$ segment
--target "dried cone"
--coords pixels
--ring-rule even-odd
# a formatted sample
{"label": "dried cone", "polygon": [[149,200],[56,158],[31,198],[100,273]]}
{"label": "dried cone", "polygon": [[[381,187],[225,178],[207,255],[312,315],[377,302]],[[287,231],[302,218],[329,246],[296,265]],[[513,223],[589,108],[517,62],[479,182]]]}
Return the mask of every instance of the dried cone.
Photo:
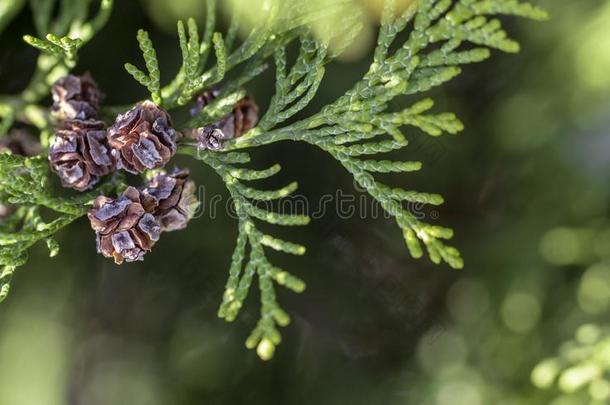
{"label": "dried cone", "polygon": [[172,128],[170,116],[167,112],[150,101],[145,101],[138,104],[127,112],[118,116],[115,123],[108,131],[108,141],[117,164],[117,168],[121,168],[135,174],[140,173],[147,169],[162,168],[176,152],[176,144],[177,132]]}
{"label": "dried cone", "polygon": [[232,138],[240,136],[247,132],[255,126],[258,121],[258,107],[252,98],[248,97],[244,97],[236,103],[231,114],[220,122],[219,126],[223,132]]}
{"label": "dried cone", "polygon": [[60,79],[53,84],[52,89],[53,100],[52,113],[53,117],[60,121],[71,120],[85,120],[97,118],[97,110],[101,100],[102,94],[88,72],[81,76],[68,75]]}
{"label": "dried cone", "polygon": [[63,128],[56,130],[54,142],[49,149],[49,159],[53,169],[59,176],[63,186],[82,191],[90,188],[98,182],[101,177],[108,174],[113,170],[114,166],[106,138],[105,126],[102,122],[93,120],[83,121],[65,121]]}
{"label": "dried cone", "polygon": [[222,144],[224,140],[230,139],[221,129],[215,126],[210,125],[210,126],[203,127],[195,129],[193,133],[195,138],[200,146],[205,149],[216,150],[222,149]]}
{"label": "dried cone", "polygon": [[217,98],[220,93],[219,89],[214,88],[205,90],[197,97],[195,105],[189,110],[192,117],[196,115],[203,110],[203,108],[210,104],[213,100]]}
{"label": "dried cone", "polygon": [[[246,96],[236,103],[231,113],[222,119],[211,125],[202,128],[198,128],[193,131],[193,135],[199,142],[202,147],[213,150],[221,149],[223,140],[239,137],[254,127],[258,121],[258,107],[251,97]],[[191,115],[197,115],[204,108],[212,102],[220,93],[218,89],[211,89],[203,92],[197,99],[196,104],[190,111]]]}
{"label": "dried cone", "polygon": [[184,229],[198,207],[199,203],[195,194],[196,189],[195,184],[192,180],[189,180],[189,171],[185,169],[181,170],[176,170],[170,174],[160,174],[154,177],[142,192],[142,199],[144,207],[147,212],[153,212],[155,216],[159,221],[163,231],[171,231]]}
{"label": "dried cone", "polygon": [[146,212],[141,202],[141,194],[135,187],[128,187],[118,199],[101,196],[97,197],[88,213],[88,217],[92,227],[96,232],[97,251],[107,257],[112,257],[117,265],[125,261],[130,262],[142,260],[146,252],[150,251],[152,247],[159,237],[161,230],[158,220],[150,213]]}

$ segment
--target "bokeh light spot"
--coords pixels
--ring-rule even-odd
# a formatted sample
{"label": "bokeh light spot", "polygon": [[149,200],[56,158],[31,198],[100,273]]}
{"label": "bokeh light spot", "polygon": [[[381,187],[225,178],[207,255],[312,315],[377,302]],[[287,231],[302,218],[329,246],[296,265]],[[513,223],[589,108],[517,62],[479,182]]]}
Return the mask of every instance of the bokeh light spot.
{"label": "bokeh light spot", "polygon": [[480,318],[483,313],[489,308],[489,293],[484,285],[478,281],[471,279],[462,279],[454,284],[448,293],[447,298],[447,307],[449,312],[456,321],[465,323],[474,321]]}
{"label": "bokeh light spot", "polygon": [[482,405],[482,399],[481,394],[475,385],[464,382],[452,382],[441,387],[436,398],[436,404],[441,405]]}
{"label": "bokeh light spot", "polygon": [[541,307],[536,297],[529,293],[525,292],[515,292],[509,294],[502,303],[501,312],[502,318],[507,328],[516,333],[528,333],[537,323],[541,314]]}
{"label": "bokeh light spot", "polygon": [[610,4],[606,4],[606,7],[601,10],[593,21],[586,25],[579,36],[578,47],[574,55],[574,60],[577,74],[581,82],[585,85],[594,90],[602,90],[610,87],[610,32],[608,28],[610,25]]}
{"label": "bokeh light spot", "polygon": [[417,351],[417,358],[424,370],[431,374],[438,374],[445,368],[465,362],[467,352],[467,347],[463,337],[457,331],[440,328],[433,328],[420,340]]}
{"label": "bokeh light spot", "polygon": [[531,380],[534,385],[539,388],[544,389],[551,387],[558,375],[561,368],[560,360],[552,358],[554,359],[547,359],[542,362],[535,367],[532,372],[531,376]]}
{"label": "bokeh light spot", "polygon": [[576,231],[568,228],[554,228],[546,233],[542,239],[540,246],[540,252],[544,259],[553,264],[558,265],[565,265],[573,263],[580,257],[581,251],[580,241]]}
{"label": "bokeh light spot", "polygon": [[608,308],[610,301],[610,266],[606,264],[599,264],[593,266],[586,271],[582,277],[579,287],[577,296],[579,305],[582,310],[588,313],[596,314],[605,312]]}

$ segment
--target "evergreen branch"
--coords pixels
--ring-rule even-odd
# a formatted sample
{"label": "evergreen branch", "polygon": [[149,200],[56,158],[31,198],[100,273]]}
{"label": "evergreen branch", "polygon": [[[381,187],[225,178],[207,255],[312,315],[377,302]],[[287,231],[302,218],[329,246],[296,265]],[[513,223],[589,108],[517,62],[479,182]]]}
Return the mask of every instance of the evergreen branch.
{"label": "evergreen branch", "polygon": [[[19,208],[0,228],[0,302],[5,298],[9,291],[11,279],[16,269],[26,263],[28,249],[38,242],[44,241],[48,247],[50,257],[57,255],[60,247],[53,236],[62,229],[85,214],[93,199],[101,193],[109,193],[115,186],[112,180],[105,182],[95,190],[79,194],[74,197],[63,197],[54,195],[51,185],[48,180],[48,164],[44,156],[28,158],[7,153],[0,153],[0,186],[3,201],[14,204],[18,204]],[[45,222],[39,214],[40,207],[45,207],[55,211],[57,217],[49,222]]]}
{"label": "evergreen branch", "polygon": [[279,164],[275,164],[267,169],[261,170],[255,170],[240,168],[235,168],[230,171],[231,176],[239,180],[258,180],[267,178],[273,176],[281,170],[281,166]]}
{"label": "evergreen branch", "polygon": [[298,187],[297,183],[293,182],[286,186],[276,190],[270,191],[264,190],[264,191],[245,186],[238,182],[234,183],[240,194],[249,199],[261,201],[266,201],[278,199],[285,197],[293,193]]}
{"label": "evergreen branch", "polygon": [[275,250],[295,255],[303,255],[306,249],[304,246],[290,242],[275,238],[269,235],[261,234],[260,237],[260,243]]}
{"label": "evergreen branch", "polygon": [[[251,203],[244,200],[240,203],[243,205],[244,212],[249,216],[274,225],[294,226],[307,225],[310,220],[308,216],[302,215],[291,215],[272,212],[259,208]],[[241,197],[246,198],[245,194],[240,196]]]}
{"label": "evergreen branch", "polygon": [[16,118],[16,109],[12,105],[8,104],[0,104],[0,118],[3,118],[0,122],[0,137],[4,136],[9,131],[13,124]]}
{"label": "evergreen branch", "polygon": [[380,173],[403,172],[409,172],[416,171],[420,170],[422,166],[421,162],[399,162],[384,160],[379,161],[373,160],[363,160],[356,163],[365,170],[371,173]]}
{"label": "evergreen branch", "polygon": [[125,68],[134,78],[137,81],[149,90],[152,99],[156,104],[161,106],[163,105],[163,101],[160,84],[160,74],[156,52],[147,32],[143,29],[138,30],[137,39],[144,58],[148,74],[145,73],[136,67],[128,63],[124,65]]}
{"label": "evergreen branch", "polygon": [[79,49],[83,44],[82,40],[78,38],[73,39],[67,36],[61,37],[51,34],[47,34],[44,40],[28,35],[23,36],[24,41],[33,47],[52,56],[64,61],[67,66],[75,66],[77,59],[77,53]]}
{"label": "evergreen branch", "polygon": [[[43,39],[28,35],[24,36],[24,40],[32,46],[42,51],[36,63],[36,70],[29,83],[17,100],[22,111],[29,104],[34,104],[48,95],[52,79],[64,75],[76,65],[78,52],[95,34],[101,30],[109,18],[113,5],[113,0],[101,0],[99,10],[93,18],[87,21],[87,16],[89,9],[89,1],[71,0],[63,0],[58,14],[54,20],[50,21],[51,12],[47,17],[46,11],[35,10],[34,15],[38,21],[36,24],[39,30],[49,27],[51,32]],[[44,35],[44,31],[39,31],[40,36]],[[51,0],[45,3],[53,3]]]}
{"label": "evergreen branch", "polygon": [[16,266],[3,266],[0,270],[0,303],[4,301],[7,297],[9,293],[10,289],[10,285]]}
{"label": "evergreen branch", "polygon": [[[267,0],[266,4],[271,5],[268,18],[260,27],[256,27],[239,47],[230,53],[237,29],[237,22],[233,23],[229,29],[230,43],[225,41],[221,33],[214,31],[216,2],[208,0],[207,5],[208,18],[203,38],[199,44],[199,35],[197,26],[194,20],[188,20],[188,36],[182,22],[178,22],[178,36],[183,59],[182,67],[170,84],[162,92],[168,99],[166,107],[171,108],[187,104],[192,98],[204,89],[215,85],[222,81],[227,73],[242,63],[251,60],[264,49],[265,54],[269,53],[272,32],[279,5],[277,1]],[[217,64],[211,68],[205,71],[209,53],[213,47],[215,53]],[[277,36],[275,40],[282,40]]]}
{"label": "evergreen branch", "polygon": [[270,106],[258,125],[259,130],[266,131],[287,120],[308,105],[317,92],[325,72],[324,66],[328,48],[307,36],[301,39],[301,49],[297,60],[289,73],[286,72],[286,52],[284,47],[278,48],[275,53],[276,75],[276,91],[271,100]]}
{"label": "evergreen branch", "polygon": [[[0,231],[0,303],[6,298],[9,292],[12,278],[16,269],[27,262],[27,250],[39,241],[45,241],[49,250],[50,258],[58,255],[59,247],[56,241],[50,237],[81,216],[82,212],[78,214],[67,214],[63,215],[51,222],[44,224],[39,216],[35,230],[27,229],[28,224],[32,224],[32,220],[28,221],[24,220],[24,228],[14,233],[6,234]],[[27,210],[28,215],[35,214],[38,208],[34,207]]]}
{"label": "evergreen branch", "polygon": [[[302,140],[317,146],[328,152],[350,172],[358,183],[392,215],[403,232],[409,250],[414,257],[422,257],[421,242],[425,245],[430,258],[435,264],[445,260],[453,268],[461,268],[463,263],[457,250],[440,241],[452,237],[450,230],[429,225],[416,218],[402,206],[401,201],[439,205],[443,199],[436,194],[422,193],[389,187],[375,180],[371,174],[412,169],[419,170],[420,165],[366,163],[357,157],[375,155],[403,148],[408,144],[400,128],[406,126],[415,127],[432,136],[438,136],[444,133],[456,134],[464,128],[453,113],[423,114],[434,106],[432,100],[426,99],[400,112],[386,112],[390,101],[399,96],[420,93],[449,81],[461,72],[459,65],[479,62],[489,57],[491,48],[513,53],[518,50],[518,44],[508,37],[498,20],[486,18],[490,14],[506,14],[538,19],[546,19],[546,13],[540,9],[520,1],[476,0],[423,0],[412,4],[400,15],[396,17],[393,0],[386,2],[373,61],[363,79],[344,95],[312,116],[282,128],[271,129],[283,121],[282,108],[302,94],[307,86],[305,79],[293,90],[294,82],[310,72],[321,71],[324,61],[313,57],[314,51],[325,47],[319,43],[312,47],[307,40],[302,40],[301,51],[295,66],[307,66],[307,73],[298,67],[287,73],[285,49],[278,49],[275,54],[276,68],[276,94],[272,100],[268,111],[257,127],[244,136],[226,144],[224,149],[231,150],[262,145],[283,140]],[[403,44],[392,53],[390,51],[400,32],[405,30],[412,20],[413,28]],[[317,76],[310,81],[317,87],[322,78]],[[464,50],[460,48],[469,43],[475,48]]]}
{"label": "evergreen branch", "polygon": [[[206,67],[211,48],[212,38],[214,33],[216,18],[216,0],[206,0],[206,20],[205,29],[202,41],[200,45],[200,63],[197,71],[201,74]],[[233,18],[231,24],[230,32],[237,29],[237,19]]]}
{"label": "evergreen branch", "polygon": [[[268,235],[257,228],[258,221],[287,226],[308,224],[310,218],[302,214],[277,212],[260,203],[281,200],[297,190],[295,182],[275,190],[262,190],[245,182],[269,178],[280,170],[279,164],[259,171],[240,166],[250,161],[250,154],[234,150],[286,140],[307,142],[327,152],[351,174],[357,183],[393,217],[413,258],[423,257],[424,249],[432,262],[460,268],[464,265],[458,250],[444,243],[454,235],[452,229],[431,225],[410,211],[410,204],[443,204],[441,195],[386,185],[373,175],[420,170],[422,163],[384,160],[377,155],[402,149],[409,144],[402,129],[408,126],[431,136],[459,133],[464,127],[453,113],[431,113],[434,102],[427,98],[399,112],[389,111],[390,104],[399,96],[423,93],[452,79],[461,72],[461,66],[486,60],[493,49],[514,53],[520,46],[509,38],[494,15],[503,14],[539,19],[547,18],[543,10],[518,0],[422,0],[413,2],[398,16],[392,0],[386,3],[373,60],[366,74],[348,92],[309,117],[288,123],[313,100],[323,80],[326,64],[352,40],[361,23],[355,15],[349,15],[326,36],[304,27],[313,21],[323,26],[329,13],[340,13],[347,1],[339,1],[323,10],[314,10],[300,3],[265,0],[268,18],[252,30],[242,43],[234,47],[239,21],[232,21],[226,36],[216,31],[216,0],[207,0],[207,22],[202,36],[193,18],[177,26],[182,65],[175,77],[162,89],[156,52],[147,32],[139,29],[137,37],[147,72],[127,63],[124,68],[141,84],[148,89],[154,102],[168,109],[185,105],[202,90],[218,85],[230,75],[234,76],[215,99],[184,125],[188,129],[208,125],[227,115],[244,95],[243,85],[266,69],[266,61],[273,56],[276,72],[275,93],[257,128],[225,144],[222,152],[198,151],[193,144],[180,145],[180,152],[192,155],[209,166],[223,179],[238,215],[238,234],[223,298],[217,314],[228,321],[236,319],[256,277],[260,291],[260,318],[245,345],[256,350],[261,359],[270,359],[281,339],[278,326],[286,326],[291,320],[276,301],[275,283],[300,293],[305,287],[304,281],[270,264],[265,248],[300,256],[306,251],[303,246]],[[48,163],[43,155],[31,159],[0,153],[0,192],[3,201],[20,205],[16,214],[0,226],[0,301],[6,297],[14,271],[26,262],[29,247],[44,240],[51,256],[57,255],[59,246],[53,235],[84,214],[96,194],[115,188],[115,178],[92,191],[72,197],[56,196],[48,180]],[[42,52],[32,81],[18,98],[0,98],[0,136],[18,119],[45,115],[35,103],[48,94],[51,79],[75,67],[79,49],[106,23],[113,0],[101,0],[98,14],[87,22],[90,0],[64,0],[52,22],[54,1],[31,0],[39,37],[25,36],[25,41]],[[293,64],[288,67],[287,48],[298,40],[299,52]],[[0,31],[24,1],[16,1],[5,17],[0,16]],[[51,209],[55,218],[45,223],[39,212],[41,206]],[[30,121],[48,133],[48,121],[39,117]],[[217,63],[210,67],[206,66],[213,49]],[[239,67],[240,74],[231,74]]]}
{"label": "evergreen branch", "polygon": [[271,212],[253,205],[249,200],[267,200],[283,198],[296,189],[296,182],[275,191],[258,190],[252,187],[241,184],[240,180],[256,180],[270,177],[279,171],[279,165],[275,165],[267,169],[258,171],[234,167],[228,162],[248,162],[247,155],[204,153],[196,153],[191,147],[181,146],[180,151],[201,160],[215,170],[223,180],[232,198],[238,217],[238,236],[221,305],[217,314],[228,321],[233,321],[237,316],[247,296],[255,276],[257,277],[261,296],[261,314],[258,323],[246,341],[247,348],[257,348],[257,354],[264,360],[270,359],[281,339],[277,326],[286,326],[290,321],[290,317],[278,305],[275,293],[274,282],[296,292],[302,292],[306,286],[303,281],[273,266],[266,257],[264,247],[291,254],[300,255],[305,253],[305,247],[263,233],[257,229],[254,220],[261,220],[272,224],[287,225],[303,225],[309,222],[308,216]]}
{"label": "evergreen branch", "polygon": [[[189,34],[188,37],[182,21],[178,21],[177,26],[179,41],[183,62],[179,71],[170,84],[162,89],[163,97],[168,100],[168,105],[172,106],[177,105],[177,99],[187,92],[190,82],[196,77],[202,74],[205,69],[212,46],[212,37],[214,33],[216,18],[216,0],[206,0],[206,22],[204,35],[200,44],[196,44],[198,36],[198,29],[194,20],[190,19],[187,23],[189,27]],[[198,58],[198,63],[196,67],[196,76],[192,67],[189,71],[190,75],[187,77],[186,65],[194,58]],[[190,55],[195,52],[197,55]]]}
{"label": "evergreen branch", "polygon": [[7,153],[0,153],[0,189],[4,195],[8,197],[8,202],[18,204],[43,206],[60,213],[72,215],[84,215],[87,205],[100,193],[114,188],[114,179],[110,179],[100,185],[97,189],[82,193],[72,197],[59,197],[54,195],[52,187],[48,180],[49,176],[48,164],[44,156],[28,158]]}
{"label": "evergreen branch", "polygon": [[245,163],[249,163],[251,159],[248,153],[242,152],[231,152],[226,154],[222,154],[215,156],[210,151],[204,151],[200,153],[202,158],[209,157],[214,157],[224,163],[229,164]]}

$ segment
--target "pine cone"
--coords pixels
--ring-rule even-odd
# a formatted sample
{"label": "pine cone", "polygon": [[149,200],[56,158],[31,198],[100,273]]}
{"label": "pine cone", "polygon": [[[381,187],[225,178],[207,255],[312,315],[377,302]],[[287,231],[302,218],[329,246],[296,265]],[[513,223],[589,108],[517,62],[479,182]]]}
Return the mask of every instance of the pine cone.
{"label": "pine cone", "polygon": [[71,120],[85,120],[97,118],[97,110],[101,101],[102,95],[89,73],[85,73],[83,76],[68,75],[63,77],[54,83],[52,87],[53,101],[52,114],[58,121]]}
{"label": "pine cone", "polygon": [[205,90],[197,97],[195,105],[189,110],[191,116],[194,116],[201,112],[205,106],[209,105],[213,100],[217,98],[220,93],[220,90],[216,88],[213,88]]}
{"label": "pine cone", "polygon": [[70,187],[80,191],[86,190],[96,184],[101,177],[110,173],[114,166],[106,139],[106,133],[103,122],[92,120],[84,121],[74,120],[65,122],[62,129],[56,130],[55,139],[49,150],[49,159],[53,169],[57,172],[64,187]]}
{"label": "pine cone", "polygon": [[158,220],[150,213],[146,212],[141,202],[141,194],[136,188],[129,186],[117,200],[100,195],[94,202],[93,207],[89,210],[88,215],[92,228],[96,231],[96,237],[97,251],[107,257],[113,257],[116,264],[121,264],[124,260],[130,262],[142,260],[146,252],[150,251],[152,247],[159,237],[161,230]]}
{"label": "pine cone", "polygon": [[27,157],[31,157],[39,154],[41,149],[38,140],[27,131],[20,129],[12,129],[7,136],[0,139],[0,152],[9,152],[13,154]]}
{"label": "pine cone", "polygon": [[199,203],[195,194],[196,189],[195,184],[192,180],[189,180],[189,171],[186,169],[180,170],[176,169],[172,174],[159,174],[152,179],[147,187],[143,189],[142,194],[143,206],[147,212],[152,212],[159,221],[163,231],[172,231],[186,228],[188,222],[192,217]]}
{"label": "pine cone", "polygon": [[118,116],[114,125],[108,129],[108,141],[118,168],[122,168],[134,174],[140,173],[147,169],[159,168],[164,166],[176,152],[176,143],[177,133],[172,127],[170,116],[167,112],[150,101],[145,101],[138,104],[127,112]]}
{"label": "pine cone", "polygon": [[231,114],[222,121],[220,126],[221,130],[231,138],[240,136],[247,132],[251,129],[254,128],[258,121],[258,106],[251,97],[244,97],[236,103]]}
{"label": "pine cone", "polygon": [[[221,149],[223,140],[239,137],[254,127],[258,121],[258,107],[251,97],[246,96],[236,103],[231,113],[214,124],[201,128],[195,129],[192,134],[202,147],[213,150],[217,150]],[[197,98],[196,105],[190,109],[190,114],[193,116],[198,114],[203,108],[211,103],[220,93],[218,89],[211,89],[205,91]]]}
{"label": "pine cone", "polygon": [[209,125],[211,126],[207,126],[195,129],[192,133],[194,137],[198,142],[199,146],[203,148],[203,149],[218,150],[222,149],[222,142],[226,140],[231,138],[225,134],[221,129],[214,125]]}

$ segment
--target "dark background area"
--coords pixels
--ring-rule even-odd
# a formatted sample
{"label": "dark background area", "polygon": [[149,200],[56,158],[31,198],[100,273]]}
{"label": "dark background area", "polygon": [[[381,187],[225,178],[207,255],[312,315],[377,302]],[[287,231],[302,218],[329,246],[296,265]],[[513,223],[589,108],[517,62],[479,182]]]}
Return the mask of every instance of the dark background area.
{"label": "dark background area", "polygon": [[[306,245],[309,252],[301,258],[272,253],[272,261],[308,282],[306,291],[300,295],[277,287],[278,301],[293,318],[272,361],[264,362],[242,344],[258,318],[258,297],[254,287],[240,316],[232,325],[216,317],[237,232],[236,222],[221,209],[214,220],[207,215],[192,221],[187,230],[166,234],[143,262],[116,266],[95,253],[93,233],[84,217],[59,235],[61,255],[50,260],[43,245],[33,249],[30,262],[16,273],[9,299],[0,308],[0,404],[263,404],[546,404],[558,396],[571,404],[589,403],[587,393],[537,389],[529,375],[539,361],[556,353],[561,342],[572,337],[581,323],[608,324],[606,295],[591,293],[603,310],[593,311],[584,306],[582,275],[595,263],[605,263],[610,256],[609,212],[610,82],[610,3],[603,1],[538,1],[550,11],[551,20],[543,23],[513,19],[505,20],[508,31],[523,45],[517,56],[494,52],[490,61],[465,67],[463,75],[430,94],[436,101],[435,111],[455,111],[466,126],[460,135],[431,138],[411,128],[404,129],[411,145],[394,157],[424,162],[423,171],[385,178],[392,185],[444,195],[446,203],[426,213],[430,222],[452,227],[456,234],[453,243],[462,252],[466,265],[461,272],[410,257],[394,221],[381,218],[340,218],[333,210],[304,228],[274,229],[278,236]],[[163,2],[119,1],[107,26],[83,49],[76,73],[90,71],[106,95],[105,104],[130,104],[147,94],[123,69],[124,62],[142,64],[135,36],[138,28],[150,30],[166,78],[171,78],[181,62],[177,39],[165,20],[185,17],[162,10]],[[297,179],[314,212],[322,196],[342,191],[360,198],[348,173],[328,155],[310,145],[284,142],[253,150],[254,164],[262,168],[278,161],[284,169],[269,185],[282,185]],[[34,32],[30,14],[24,11],[0,37],[0,94],[20,91],[33,72],[36,52],[21,41],[22,34]],[[347,90],[365,72],[371,57],[372,43],[368,51],[330,65],[320,91],[307,111],[315,111]],[[222,181],[207,166],[179,156],[175,164],[189,167],[198,185],[205,185],[205,201],[217,194],[227,198]],[[261,106],[266,106],[274,88],[270,71],[247,86]],[[424,96],[396,100],[393,107],[401,109]]]}

